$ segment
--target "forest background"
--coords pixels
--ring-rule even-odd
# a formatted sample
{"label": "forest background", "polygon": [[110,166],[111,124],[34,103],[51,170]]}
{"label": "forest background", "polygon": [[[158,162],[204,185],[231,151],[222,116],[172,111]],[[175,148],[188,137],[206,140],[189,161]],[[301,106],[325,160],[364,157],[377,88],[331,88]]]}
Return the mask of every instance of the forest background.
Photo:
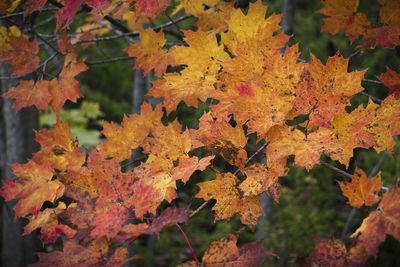
{"label": "forest background", "polygon": [[[267,259],[266,265],[287,266],[290,260],[308,253],[315,246],[313,237],[339,238],[348,245],[354,240],[347,239],[350,233],[354,232],[372,208],[366,207],[355,209],[346,204],[347,200],[341,193],[337,180],[344,177],[323,166],[316,166],[309,173],[305,168],[291,165],[289,174],[281,178],[282,192],[278,202],[273,202],[266,197],[263,201],[266,217],[262,218],[254,233],[246,228],[239,238],[238,245],[263,239],[265,248],[280,257]],[[130,41],[130,37],[109,41],[99,42],[86,48],[78,47],[78,54],[93,63],[88,70],[78,76],[81,92],[86,97],[75,103],[67,103],[60,115],[62,120],[70,125],[73,136],[78,136],[80,144],[89,148],[97,144],[101,138],[101,120],[121,123],[124,114],[138,113],[142,98],[151,103],[158,101],[144,95],[151,86],[152,74],[143,77],[143,71],[131,69],[135,60],[126,58],[126,54],[122,50]],[[346,58],[350,58],[349,71],[369,68],[364,78],[372,80],[385,71],[387,66],[399,72],[400,62],[400,48],[388,49],[380,47],[362,53],[355,53],[355,45],[350,43],[343,31],[333,36],[320,30],[323,26],[323,15],[316,12],[324,6],[318,1],[299,0],[295,1],[278,1],[263,1],[268,7],[268,14],[288,11],[293,19],[287,30],[293,37],[290,42],[300,44],[301,60],[310,61],[310,51],[323,62],[338,51]],[[158,266],[166,264],[172,266],[192,259],[192,255],[184,238],[177,227],[164,228],[159,235],[142,236],[130,245],[135,254],[144,256],[133,263],[137,266]],[[229,223],[222,221],[210,224],[210,220],[214,215],[210,208],[204,208],[189,223],[181,225],[188,236],[197,256],[202,255],[212,241],[218,240],[242,228],[239,215],[234,216]],[[356,165],[372,176],[380,169],[384,185],[394,185],[394,177],[400,176],[400,146],[398,141],[392,156],[383,151],[379,154],[372,150],[356,149],[354,156],[350,163],[349,172],[352,173]],[[195,128],[204,111],[208,110],[209,101],[197,108],[189,107],[182,103],[164,120],[172,121],[177,118],[181,124],[188,128]],[[394,238],[388,236],[377,258],[369,261],[372,266],[390,266],[395,262],[399,263],[400,245]],[[30,108],[23,111],[31,123],[24,123],[23,127],[38,129],[55,124],[55,115]],[[194,29],[195,18],[191,17],[166,27],[167,42],[177,43],[181,41],[178,29]],[[30,250],[39,251],[48,251],[60,248],[60,240],[43,248],[36,236],[37,230],[23,240],[32,240]],[[382,99],[388,94],[388,89],[381,84],[364,81],[363,86],[367,89],[369,94]],[[379,4],[372,0],[363,0],[360,5],[361,11],[374,18],[379,12]],[[180,196],[183,200],[199,191],[192,178],[185,186],[181,185]],[[4,248],[5,232],[9,232],[9,222],[4,222],[5,213],[10,213],[9,209],[3,205],[2,214],[3,252]],[[38,150],[34,142],[27,141],[24,145],[27,150],[17,162],[23,162],[30,152]],[[163,25],[171,20],[166,16],[160,16],[152,22],[152,26]],[[5,152],[0,155],[3,178],[9,170],[6,166]],[[366,103],[368,97],[361,95],[352,98],[352,104]],[[54,21],[40,28],[42,33],[52,34]],[[50,19],[53,14],[44,12],[37,15],[38,22]],[[207,172],[193,174],[204,180],[210,179],[211,174]],[[103,36],[112,33],[118,33],[118,29],[107,26]],[[1,116],[2,130],[9,122],[9,118]],[[100,62],[105,59],[124,58],[113,62]],[[221,168],[229,168],[222,162],[213,162]],[[203,201],[194,199],[192,206],[199,206]],[[177,3],[173,3],[166,11],[169,15]],[[2,110],[6,110],[6,99],[1,99]],[[247,145],[249,152],[256,147],[255,143]],[[259,155],[253,161],[263,161],[263,156]],[[47,58],[47,52],[43,51],[39,57]],[[7,72],[6,67],[2,66],[2,77]],[[7,85],[3,79],[2,86],[3,93]],[[3,141],[1,151],[6,151],[6,145]],[[340,165],[332,161],[331,164],[340,168]],[[21,224],[16,232],[22,233]],[[27,257],[26,261],[31,261],[36,259]],[[72,23],[71,28],[80,27]],[[181,17],[186,14],[181,10]],[[1,23],[8,23],[5,18]],[[140,158],[140,150],[136,155]],[[0,134],[4,137],[4,130]]]}

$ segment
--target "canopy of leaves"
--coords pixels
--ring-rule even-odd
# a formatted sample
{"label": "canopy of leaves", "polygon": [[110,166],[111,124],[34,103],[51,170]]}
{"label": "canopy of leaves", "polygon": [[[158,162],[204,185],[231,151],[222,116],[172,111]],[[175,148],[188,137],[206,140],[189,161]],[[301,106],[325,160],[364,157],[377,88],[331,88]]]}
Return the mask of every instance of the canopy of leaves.
{"label": "canopy of leaves", "polygon": [[[42,62],[42,75],[35,80],[28,76],[3,96],[16,99],[14,105],[16,110],[33,105],[46,111],[49,106],[58,114],[53,130],[44,129],[36,132],[36,141],[42,146],[27,163],[11,165],[17,179],[5,181],[0,191],[5,200],[20,199],[14,209],[17,218],[24,217],[28,219],[24,235],[40,227],[42,243],[53,242],[61,235],[64,250],[38,254],[40,261],[37,265],[72,266],[122,265],[128,260],[125,242],[140,235],[158,233],[164,228],[186,222],[199,211],[189,213],[188,208],[174,208],[178,198],[190,202],[193,196],[208,201],[214,200],[215,221],[230,220],[237,213],[241,223],[254,230],[260,217],[265,215],[258,199],[265,192],[278,202],[282,189],[278,178],[288,174],[287,162],[294,156],[294,164],[305,167],[308,171],[321,162],[321,156],[328,157],[349,167],[355,148],[374,148],[376,152],[393,152],[395,143],[393,136],[400,135],[400,111],[398,73],[389,69],[378,77],[392,92],[378,104],[370,101],[366,107],[350,108],[351,100],[365,89],[362,84],[366,70],[349,71],[349,59],[337,52],[324,63],[313,54],[309,63],[300,59],[299,45],[288,46],[290,37],[281,31],[281,15],[273,14],[265,18],[269,8],[260,1],[250,4],[246,11],[234,8],[234,3],[215,1],[180,1],[172,12],[166,9],[170,4],[169,0],[116,1],[66,0],[61,3],[50,1],[59,8],[55,15],[55,46],[49,46],[62,63],[55,76],[46,73],[47,61]],[[127,46],[124,51],[136,59],[134,69],[143,68],[145,74],[153,72],[158,77],[148,95],[163,100],[156,108],[144,102],[140,114],[125,115],[120,126],[113,122],[103,122],[104,141],[90,151],[81,151],[78,140],[72,136],[69,126],[60,119],[60,113],[67,100],[74,102],[83,96],[76,76],[87,69],[90,62],[79,56],[77,46],[81,43],[101,42],[123,37],[136,37],[141,41]],[[399,240],[399,190],[395,184],[389,191],[383,194],[377,211],[372,211],[352,237],[359,236],[357,245],[348,252],[340,241],[316,239],[316,248],[310,254],[309,263],[330,266],[365,262],[368,256],[375,255],[387,233]],[[372,23],[358,9],[359,1],[340,1],[326,0],[319,12],[325,14],[323,31],[335,34],[343,29],[352,43],[362,35],[364,43],[357,44],[363,51],[380,45],[390,49],[399,44],[399,5],[392,1],[380,1],[379,23]],[[11,75],[25,75],[39,70],[39,45],[35,38],[31,39],[16,26],[0,26],[0,60],[12,67]],[[260,242],[237,247],[238,232],[212,244],[203,256],[202,263],[186,263],[190,265],[232,264],[239,266],[260,264],[269,253],[263,250]],[[379,176],[368,180],[362,170],[356,169],[351,183],[339,183],[351,206],[372,205],[381,198],[377,195],[382,186]],[[140,24],[145,21],[151,26],[155,17],[162,14],[178,15],[181,9],[198,17],[197,31],[183,30],[174,34],[180,45],[167,44],[171,31],[161,29],[166,26],[143,29]],[[179,108],[182,101],[189,107],[199,107],[199,101],[210,104],[210,110],[203,114],[196,129],[185,129],[179,121],[164,119]],[[196,195],[178,194],[178,186],[187,184],[195,172],[205,171],[210,165],[217,175],[215,179],[196,183],[200,190]],[[74,24],[76,14],[88,12],[98,27],[118,28],[117,35],[100,39],[100,30],[90,33],[93,27],[81,27],[77,33]],[[266,147],[266,164],[252,164],[253,155],[248,155],[245,147],[254,139],[265,143],[257,153]],[[25,15],[42,10],[47,2],[30,0],[23,5]],[[237,171],[230,172],[213,166],[213,160],[221,158]],[[0,5],[0,12],[12,12],[16,4]],[[140,29],[132,33],[117,20],[124,18],[128,21],[128,27]],[[132,159],[132,149],[141,148],[143,157]],[[122,27],[126,33],[118,32]],[[35,35],[42,39],[46,35]]]}

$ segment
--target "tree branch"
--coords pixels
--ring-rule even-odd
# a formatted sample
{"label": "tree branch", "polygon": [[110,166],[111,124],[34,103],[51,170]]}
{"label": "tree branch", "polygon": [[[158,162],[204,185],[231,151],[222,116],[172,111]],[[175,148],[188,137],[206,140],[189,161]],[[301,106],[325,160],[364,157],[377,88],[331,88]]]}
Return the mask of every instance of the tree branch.
{"label": "tree branch", "polygon": [[[16,12],[11,14],[0,16],[0,20],[16,16],[23,15],[24,15],[24,12]],[[55,12],[59,10],[59,8],[44,8],[39,12]]]}
{"label": "tree branch", "polygon": [[319,163],[324,166],[330,169],[347,177],[352,178],[353,176],[353,175],[342,170],[332,165],[321,160],[319,160]]}
{"label": "tree branch", "polygon": [[132,57],[127,56],[123,57],[119,57],[108,59],[96,61],[85,61],[85,64],[90,65],[104,64],[109,63],[120,61],[128,60],[132,60],[136,57]]}
{"label": "tree branch", "polygon": [[[139,36],[139,32],[137,31],[131,31],[131,32],[120,34],[105,37],[101,37],[85,40],[81,40],[75,43],[75,44],[92,42],[96,42],[113,40],[125,37],[130,37],[128,36],[135,37]],[[152,28],[155,31],[171,26],[174,22],[176,23],[191,17],[194,16],[189,14],[178,18],[176,19],[172,22],[171,21],[166,23]]]}

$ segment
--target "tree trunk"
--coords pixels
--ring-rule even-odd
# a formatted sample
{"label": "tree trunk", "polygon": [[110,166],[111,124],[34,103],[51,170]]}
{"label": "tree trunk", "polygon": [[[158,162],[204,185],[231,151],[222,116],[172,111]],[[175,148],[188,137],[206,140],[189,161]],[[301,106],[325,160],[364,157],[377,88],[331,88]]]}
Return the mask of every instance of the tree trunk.
{"label": "tree trunk", "polygon": [[[33,129],[37,129],[38,123],[38,115],[36,109],[32,108],[24,109],[17,113],[12,107],[13,101],[3,98],[0,101],[1,114],[0,121],[0,167],[2,179],[13,179],[14,177],[10,164],[26,162],[28,157],[36,150],[38,145],[34,141],[34,134]],[[23,220],[21,219],[14,221],[15,214],[13,208],[17,201],[15,200],[6,203],[3,199],[2,204],[2,223],[1,227],[2,231],[2,242],[1,247],[2,259],[1,266],[27,266],[35,261],[34,253],[36,249],[35,245],[36,241],[34,234],[22,237],[23,229]],[[1,94],[5,93],[9,87],[17,86],[17,80],[11,79],[9,80],[1,80]],[[0,63],[0,76],[10,76],[10,67]]]}

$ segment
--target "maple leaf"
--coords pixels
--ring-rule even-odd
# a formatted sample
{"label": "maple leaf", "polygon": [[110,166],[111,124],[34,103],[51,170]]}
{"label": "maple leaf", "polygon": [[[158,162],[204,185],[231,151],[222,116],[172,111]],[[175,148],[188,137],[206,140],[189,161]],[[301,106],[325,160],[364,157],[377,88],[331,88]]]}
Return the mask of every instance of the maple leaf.
{"label": "maple leaf", "polygon": [[283,47],[290,37],[281,32],[276,34],[281,28],[279,25],[282,15],[278,15],[274,14],[266,19],[265,18],[268,7],[263,5],[261,0],[254,3],[250,3],[248,13],[245,15],[241,9],[232,10],[228,23],[229,27],[229,32],[221,35],[222,40],[230,49],[233,48],[232,44],[243,42],[248,42],[254,40],[256,41],[254,49],[257,50],[258,44],[263,43],[263,46],[267,46],[272,50],[278,49]]}
{"label": "maple leaf", "polygon": [[213,241],[205,252],[202,258],[202,262],[200,263],[193,261],[184,263],[181,267],[190,266],[237,266],[235,267],[244,266],[259,266],[264,260],[268,256],[273,256],[277,257],[276,255],[270,252],[264,250],[262,244],[263,240],[256,242],[246,244],[240,247],[236,245],[238,239],[241,231],[227,236],[223,238],[219,241]]}
{"label": "maple leaf", "polygon": [[202,198],[206,200],[216,199],[216,203],[213,209],[215,212],[215,221],[220,220],[229,220],[234,214],[239,213],[242,223],[248,225],[253,231],[257,223],[259,217],[265,215],[260,205],[259,196],[255,196],[248,198],[243,198],[241,192],[237,186],[240,183],[237,177],[230,173],[222,174],[216,172],[216,179],[214,180],[204,182],[197,184],[200,188],[200,192],[195,196],[198,198]]}
{"label": "maple leaf", "polygon": [[176,120],[167,126],[163,126],[157,127],[152,131],[153,137],[147,137],[144,142],[142,146],[144,153],[148,154],[152,154],[161,160],[164,159],[171,163],[177,160],[182,157],[186,157],[187,153],[192,149],[192,142],[188,129],[182,133],[181,132],[182,127]]}
{"label": "maple leaf", "polygon": [[224,51],[222,46],[219,46],[215,35],[209,35],[200,31],[195,32],[189,31],[184,31],[185,36],[184,40],[189,46],[176,46],[172,48],[169,53],[174,59],[176,65],[183,64],[189,66],[179,73],[168,73],[162,79],[154,81],[152,89],[150,91],[150,95],[157,98],[164,97],[164,101],[163,105],[168,113],[175,109],[182,100],[189,106],[193,106],[197,107],[198,99],[204,102],[213,95],[217,81],[217,75],[221,69],[220,62],[228,58],[228,54]]}
{"label": "maple leaf", "polygon": [[251,81],[235,89],[230,89],[228,93],[221,92],[216,95],[216,98],[221,101],[219,104],[211,107],[213,114],[234,114],[234,118],[238,125],[248,124],[247,134],[256,132],[260,137],[264,137],[270,128],[275,125],[283,125],[285,122],[286,114],[293,108],[290,102],[285,100],[294,97],[289,96],[285,97],[281,97],[281,94],[274,91],[273,87],[263,86]]}
{"label": "maple leaf", "polygon": [[208,156],[199,160],[197,157],[184,158],[180,158],[179,165],[173,168],[172,171],[172,179],[175,180],[181,179],[183,183],[186,183],[189,179],[192,174],[197,170],[203,171],[204,170],[210,165],[210,161],[214,159],[215,156]]}
{"label": "maple leaf", "polygon": [[205,6],[208,7],[212,7],[219,3],[221,1],[217,0],[180,0],[178,5],[175,8],[172,14],[173,15],[177,14],[181,9],[185,9],[185,12],[188,13],[192,14],[197,17],[202,14],[203,14],[205,10]]}
{"label": "maple leaf", "polygon": [[175,191],[176,187],[176,183],[171,173],[163,171],[163,170],[153,166],[149,163],[143,163],[134,169],[134,175],[138,181],[134,183],[131,189],[133,192],[133,196],[131,202],[134,206],[135,216],[142,219],[145,214],[148,213],[156,214],[157,207],[165,200],[170,202],[178,196]]}
{"label": "maple leaf", "polygon": [[359,208],[364,204],[367,206],[371,206],[380,200],[378,193],[381,190],[382,184],[380,173],[372,178],[367,178],[366,174],[362,170],[357,167],[352,178],[351,183],[344,182],[338,181],[344,196],[345,196],[349,199],[348,204],[354,207]]}
{"label": "maple leaf", "polygon": [[338,239],[334,238],[330,239],[314,238],[315,247],[310,253],[309,258],[304,261],[306,262],[301,263],[302,257],[296,259],[296,263],[297,263],[301,266],[332,266],[330,267],[339,266],[346,266],[351,267],[346,260],[347,251],[346,246]]}
{"label": "maple leaf", "polygon": [[389,95],[392,94],[394,94],[397,100],[398,99],[400,98],[400,74],[399,74],[392,70],[388,67],[386,67],[386,72],[385,72],[378,76],[378,79],[382,81],[384,85],[391,89],[390,90]]}
{"label": "maple leaf", "polygon": [[357,13],[359,2],[359,0],[325,0],[321,3],[325,5],[321,10],[317,11],[329,17],[324,19],[323,17],[324,25],[321,31],[324,32],[328,32],[334,35],[340,31],[344,29],[346,35],[353,43],[360,35],[365,33],[365,27],[369,25],[370,23],[365,14]]}
{"label": "maple leaf", "polygon": [[36,140],[41,146],[41,150],[33,154],[33,160],[41,164],[49,161],[50,166],[61,171],[71,170],[78,170],[85,162],[85,153],[81,152],[76,141],[73,140],[68,124],[65,123],[58,119],[54,126],[54,130],[43,129],[35,132],[36,136]]}
{"label": "maple leaf", "polygon": [[49,82],[45,80],[42,80],[35,83],[31,80],[26,81],[22,79],[17,87],[9,88],[7,92],[1,96],[8,98],[15,98],[16,100],[12,107],[18,111],[22,108],[27,107],[33,105],[40,109],[47,110],[48,108],[48,104],[52,98],[48,90]]}
{"label": "maple leaf", "polygon": [[175,61],[173,55],[169,54],[167,49],[163,48],[166,42],[164,38],[164,33],[161,31],[157,33],[151,29],[143,30],[144,29],[139,30],[139,35],[141,42],[135,44],[131,44],[124,50],[129,56],[137,58],[134,64],[134,69],[143,69],[145,75],[153,69],[156,76],[161,77],[164,72],[165,72],[168,65],[175,65]]}
{"label": "maple leaf", "polygon": [[[72,238],[76,234],[76,230],[73,229],[66,225],[58,223],[57,216],[59,213],[64,212],[67,208],[64,202],[59,202],[57,207],[53,209],[48,208],[43,211],[40,211],[36,216],[34,215],[28,216],[29,222],[24,228],[24,235],[30,234],[34,230],[41,227],[41,234],[40,238],[43,245],[47,243],[54,243],[62,232],[69,238]],[[74,206],[75,204],[70,205]]]}
{"label": "maple leaf", "polygon": [[391,94],[381,102],[381,104],[377,110],[376,114],[372,120],[365,126],[366,131],[374,135],[376,143],[374,146],[375,150],[379,153],[384,150],[390,153],[393,153],[393,149],[395,142],[392,137],[400,134],[400,122],[398,119],[400,116],[400,101],[396,98],[394,94]]}
{"label": "maple leaf", "polygon": [[314,165],[318,163],[321,155],[323,154],[332,157],[340,158],[342,149],[342,145],[334,136],[333,131],[326,128],[321,128],[316,132],[311,133],[307,135],[299,130],[297,129],[291,129],[291,127],[285,127],[275,127],[270,130],[267,135],[267,139],[270,143],[266,150],[268,165],[275,161],[285,158],[289,155],[295,155],[295,164],[306,167],[307,170],[312,169]]}
{"label": "maple leaf", "polygon": [[[203,12],[199,12],[196,15],[197,19],[196,25],[200,31],[208,32],[212,29],[212,33],[222,33],[227,31],[229,27],[228,22],[232,12],[235,10],[234,3],[230,2],[226,2],[214,1],[215,3],[210,4],[208,9],[203,10]],[[197,3],[201,1],[193,1]],[[194,13],[186,11],[189,13]]]}
{"label": "maple leaf", "polygon": [[39,51],[39,47],[36,39],[29,41],[29,37],[21,32],[18,27],[14,26],[7,28],[3,26],[0,26],[0,61],[7,64],[11,64],[12,68],[11,75],[26,75],[32,71],[36,70],[39,64],[40,60],[37,56],[37,54]]}
{"label": "maple leaf", "polygon": [[125,115],[122,122],[122,128],[118,128],[114,123],[103,122],[103,129],[102,133],[106,136],[108,140],[101,143],[98,148],[107,152],[110,156],[115,158],[119,161],[123,161],[131,156],[131,149],[134,149],[141,145],[144,140],[153,129],[159,124],[162,116],[163,116],[162,109],[160,105],[153,110],[150,104],[144,102],[141,106],[141,114]]}
{"label": "maple leaf", "polygon": [[38,164],[31,159],[28,163],[24,164],[15,163],[11,167],[15,175],[19,178],[15,180],[3,180],[4,186],[0,189],[0,193],[5,199],[7,201],[14,199],[20,199],[14,208],[15,212],[15,217],[23,217],[29,214],[37,215],[45,201],[54,202],[63,195],[65,189],[63,184],[56,180],[52,180],[53,175],[53,171],[48,162],[42,164]]}
{"label": "maple leaf", "polygon": [[105,152],[93,150],[89,154],[87,168],[84,167],[76,172],[69,172],[63,175],[63,183],[67,185],[66,195],[78,201],[78,207],[74,211],[87,208],[85,214],[74,213],[73,209],[69,210],[71,217],[71,222],[86,227],[91,226],[90,236],[94,238],[98,238],[105,235],[111,238],[116,235],[128,216],[128,210],[122,206],[130,207],[132,204],[133,195],[132,188],[136,180],[132,173],[122,173],[121,168],[118,161],[114,159],[105,160],[108,156]]}
{"label": "maple leaf", "polygon": [[167,7],[170,5],[171,0],[136,0],[137,4],[135,8],[135,10],[138,16],[139,16],[143,14],[150,17],[156,17],[162,15]]}
{"label": "maple leaf", "polygon": [[199,99],[204,102],[210,97],[212,96],[215,91],[214,84],[218,81],[214,74],[217,74],[218,68],[214,65],[216,68],[209,71],[210,75],[204,73],[196,70],[191,70],[187,68],[180,72],[180,74],[176,73],[168,73],[164,75],[163,79],[153,81],[153,86],[150,90],[149,95],[157,98],[164,97],[163,105],[168,113],[174,111],[180,102],[183,101],[189,106],[197,107]]}
{"label": "maple leaf", "polygon": [[[278,201],[280,194],[281,190],[281,186],[278,181],[279,176],[283,176],[287,174],[287,170],[284,168],[279,168],[279,166],[272,166],[276,168],[271,168],[267,169],[266,165],[258,163],[244,169],[243,171],[246,175],[246,179],[241,183],[239,187],[243,192],[244,197],[250,197],[259,195],[266,191],[275,201]],[[283,161],[282,164],[286,166],[286,161]]]}
{"label": "maple leaf", "polygon": [[131,224],[125,225],[121,230],[119,234],[116,238],[117,242],[123,242],[129,239],[136,238],[142,234],[159,234],[163,228],[174,226],[179,223],[186,223],[190,220],[189,212],[188,208],[177,208],[173,207],[169,207],[163,211],[161,213],[157,218],[152,218],[151,223],[147,224],[148,223]]}
{"label": "maple leaf", "polygon": [[310,114],[310,121],[317,125],[329,128],[331,119],[335,116],[345,113],[345,106],[350,104],[350,100],[353,95],[363,90],[361,84],[365,71],[354,71],[347,74],[348,63],[348,59],[344,59],[338,53],[333,57],[329,57],[325,67],[317,58],[311,54],[311,65],[308,70],[312,76],[305,75],[296,89],[296,99],[292,102],[299,114]]}
{"label": "maple leaf", "polygon": [[379,45],[383,47],[392,49],[396,46],[400,44],[400,38],[399,40],[400,30],[400,21],[397,15],[400,11],[400,6],[398,1],[384,0],[379,0],[380,6],[380,23],[372,23],[365,27],[365,31],[364,35],[365,43],[361,47],[363,50],[368,49],[372,49]]}
{"label": "maple leaf", "polygon": [[373,134],[368,132],[365,126],[370,123],[373,118],[376,114],[376,110],[378,109],[379,105],[374,104],[371,99],[365,109],[361,105],[350,113],[345,113],[334,117],[332,121],[332,126],[334,130],[335,134],[338,139],[342,144],[342,153],[340,158],[333,157],[333,159],[338,160],[347,167],[348,167],[350,159],[353,155],[353,149],[357,147],[365,148],[369,148],[375,144],[375,139]]}
{"label": "maple leaf", "polygon": [[127,260],[128,252],[127,247],[119,247],[114,251],[111,247],[111,241],[108,241],[106,237],[103,237],[92,241],[88,244],[82,244],[78,238],[64,240],[63,245],[63,251],[54,251],[50,253],[36,253],[39,258],[39,262],[30,266],[38,267],[41,266],[58,266],[62,267],[79,266],[122,266]]}
{"label": "maple leaf", "polygon": [[103,14],[102,17],[103,17],[108,14],[104,12],[101,12],[106,9],[106,6],[110,4],[110,1],[106,0],[64,0],[64,2],[65,6],[60,9],[55,15],[56,19],[56,30],[59,30],[63,28],[68,28],[69,26],[73,21],[75,15],[81,5],[85,3],[94,8],[98,10],[98,14]]}
{"label": "maple leaf", "polygon": [[383,195],[377,210],[370,213],[368,217],[364,219],[361,225],[351,236],[352,238],[358,236],[358,242],[355,248],[364,248],[368,256],[375,255],[378,253],[379,244],[385,240],[387,234],[391,235],[399,241],[400,241],[400,213],[399,209],[400,205],[400,188],[395,185],[390,188],[388,192]]}
{"label": "maple leaf", "polygon": [[193,149],[204,145],[207,150],[218,153],[229,163],[238,166],[241,170],[244,166],[247,158],[247,154],[244,148],[247,142],[243,129],[240,127],[232,127],[227,121],[229,118],[222,119],[220,118],[214,121],[210,113],[206,113],[200,118],[199,125],[199,129],[197,130],[192,129],[189,131],[193,142]]}
{"label": "maple leaf", "polygon": [[219,90],[214,97],[221,101],[219,104],[211,107],[214,114],[234,114],[234,118],[239,125],[246,124],[249,126],[247,133],[257,132],[262,138],[266,134],[271,127],[275,125],[283,125],[286,119],[287,114],[291,111],[293,107],[291,103],[294,98],[294,89],[304,68],[303,64],[297,64],[298,52],[298,47],[294,46],[287,49],[283,57],[278,50],[273,50],[264,52],[247,48],[239,45],[235,51],[237,56],[231,59],[225,61],[222,65],[225,72],[221,78]]}
{"label": "maple leaf", "polygon": [[24,14],[25,17],[30,14],[34,12],[35,11],[41,11],[46,3],[48,1],[46,0],[27,0],[24,4],[23,6]]}
{"label": "maple leaf", "polygon": [[59,39],[58,44],[61,52],[66,54],[64,65],[62,70],[58,77],[51,80],[49,86],[49,91],[52,97],[50,104],[54,111],[58,113],[66,101],[66,99],[76,103],[77,98],[82,97],[78,85],[78,81],[74,77],[83,71],[87,70],[87,66],[84,63],[84,59],[78,60],[76,59],[77,53],[75,49],[70,42],[65,32],[63,30],[62,34],[62,38]]}

